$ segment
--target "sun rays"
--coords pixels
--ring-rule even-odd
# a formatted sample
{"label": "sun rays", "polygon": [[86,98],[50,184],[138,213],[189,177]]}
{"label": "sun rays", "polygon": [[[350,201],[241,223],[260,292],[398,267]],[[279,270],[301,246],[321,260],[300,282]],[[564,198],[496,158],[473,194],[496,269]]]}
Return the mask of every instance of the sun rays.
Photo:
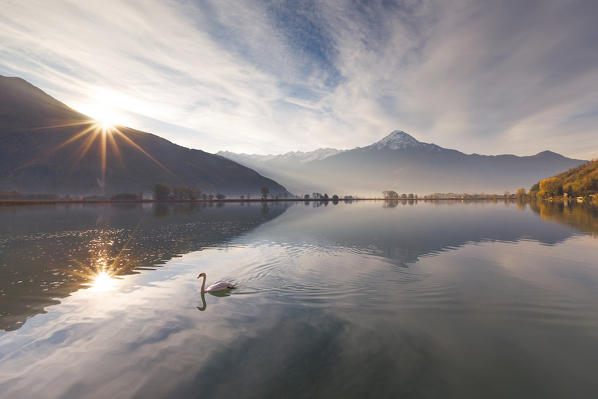
{"label": "sun rays", "polygon": [[36,128],[33,130],[44,130],[69,127],[81,127],[81,130],[59,144],[51,148],[40,155],[16,169],[21,169],[32,165],[70,145],[77,145],[74,151],[70,155],[74,158],[71,167],[71,171],[75,170],[80,163],[93,148],[97,149],[99,156],[99,174],[97,178],[98,184],[102,190],[106,185],[106,176],[109,158],[117,162],[121,166],[125,165],[122,155],[122,145],[128,146],[139,152],[168,174],[176,178],[174,174],[151,154],[132,139],[128,128],[124,128],[116,125],[109,113],[102,114],[101,119],[93,119],[68,123],[58,123],[53,125]]}

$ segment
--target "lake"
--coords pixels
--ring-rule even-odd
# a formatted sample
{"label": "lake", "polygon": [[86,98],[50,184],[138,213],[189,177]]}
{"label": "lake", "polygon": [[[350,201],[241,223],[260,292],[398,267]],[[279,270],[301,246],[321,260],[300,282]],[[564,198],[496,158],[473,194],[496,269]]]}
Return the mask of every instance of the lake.
{"label": "lake", "polygon": [[[423,398],[594,398],[598,389],[594,368],[598,360],[598,210],[584,205],[496,203],[369,202],[333,203],[176,204],[50,205],[0,208],[0,398],[100,398],[231,397],[240,398],[388,397]],[[227,295],[200,294],[199,272],[206,272],[208,283],[221,279],[234,280],[239,286]]]}

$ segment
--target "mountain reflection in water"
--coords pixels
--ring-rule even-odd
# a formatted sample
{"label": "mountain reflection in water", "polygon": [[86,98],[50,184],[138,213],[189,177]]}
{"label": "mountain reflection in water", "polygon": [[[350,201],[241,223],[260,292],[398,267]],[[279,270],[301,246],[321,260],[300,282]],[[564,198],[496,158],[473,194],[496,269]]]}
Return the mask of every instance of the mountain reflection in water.
{"label": "mountain reflection in water", "polygon": [[[269,204],[265,207],[234,204],[210,208],[36,207],[2,211],[1,273],[15,283],[1,286],[11,314],[3,317],[7,331],[0,332],[0,398],[26,397],[67,398],[230,396],[245,398],[314,397],[423,397],[427,398],[594,397],[598,388],[593,367],[598,360],[598,277],[595,209],[581,204],[466,203],[401,201],[391,204],[381,202]],[[54,293],[64,291],[59,304],[48,306],[47,300],[34,312],[16,306],[41,296],[52,273],[43,269],[46,262],[60,271]],[[199,294],[198,272],[207,272],[208,283],[220,279],[233,280],[239,287],[225,296]],[[32,280],[29,291],[13,288],[23,275]],[[87,268],[97,272],[95,280],[76,274]]]}
{"label": "mountain reflection in water", "polygon": [[0,207],[0,329],[13,330],[22,326],[26,319],[45,310],[47,306],[60,303],[60,299],[83,287],[106,290],[114,278],[160,267],[174,256],[224,244],[232,239],[283,213],[288,205],[284,203],[267,205],[245,203],[241,206],[207,206],[203,204],[130,204]]}

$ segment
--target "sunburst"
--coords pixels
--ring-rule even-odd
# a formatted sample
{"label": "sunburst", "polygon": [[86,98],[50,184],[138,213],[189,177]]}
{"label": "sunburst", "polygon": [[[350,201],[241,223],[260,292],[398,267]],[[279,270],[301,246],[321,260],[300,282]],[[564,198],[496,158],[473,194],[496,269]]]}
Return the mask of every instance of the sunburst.
{"label": "sunburst", "polygon": [[63,142],[46,151],[39,156],[22,165],[16,169],[21,169],[36,163],[47,157],[70,144],[79,142],[79,145],[74,152],[74,161],[71,167],[74,169],[94,145],[99,145],[100,163],[99,167],[100,171],[100,177],[98,177],[98,183],[102,189],[105,186],[108,152],[117,160],[122,164],[123,160],[121,154],[121,150],[117,140],[133,148],[141,153],[170,175],[177,178],[171,171],[146,150],[134,141],[129,134],[125,133],[128,128],[121,127],[115,124],[113,119],[111,119],[109,114],[103,114],[102,119],[92,119],[69,123],[58,124],[36,128],[36,130],[41,130],[77,126],[81,126],[82,129]]}
{"label": "sunburst", "polygon": [[80,261],[76,259],[71,259],[80,267],[70,272],[74,275],[84,281],[83,286],[90,287],[92,291],[99,292],[112,291],[121,279],[123,274],[130,274],[135,267],[136,261],[132,258],[128,257],[128,250],[134,241],[134,236],[138,229],[141,222],[141,219],[115,256],[113,251],[114,239],[108,236],[103,232],[97,237],[89,241],[89,253],[92,254],[91,259],[84,261]]}

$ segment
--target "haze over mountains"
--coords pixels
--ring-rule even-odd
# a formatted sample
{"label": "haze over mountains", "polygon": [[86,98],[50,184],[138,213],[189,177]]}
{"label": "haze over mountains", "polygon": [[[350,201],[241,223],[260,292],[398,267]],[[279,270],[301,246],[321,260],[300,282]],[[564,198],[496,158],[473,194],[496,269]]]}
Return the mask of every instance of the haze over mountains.
{"label": "haze over mountains", "polygon": [[87,116],[73,110],[29,83],[19,78],[0,76],[0,191],[18,191],[22,193],[91,194],[112,194],[122,192],[151,192],[155,183],[162,183],[171,186],[192,186],[206,193],[221,193],[229,195],[259,194],[261,187],[268,187],[271,193],[284,195],[288,192],[284,187],[248,168],[226,158],[199,150],[185,148],[153,134],[119,126],[105,131]]}
{"label": "haze over mountains", "polygon": [[283,184],[294,194],[317,192],[342,194],[377,195],[383,190],[392,189],[399,192],[423,194],[438,192],[477,192],[500,193],[504,190],[513,191],[520,187],[528,188],[536,182],[581,164],[583,160],[571,159],[547,150],[532,156],[467,154],[420,141],[402,131],[395,131],[373,144],[348,150],[325,148],[309,152],[291,152],[279,155],[258,155],[221,152],[215,155],[177,145],[155,135],[123,127],[104,130],[87,116],[73,110],[22,79],[0,77],[0,191],[17,191],[24,193],[112,194],[122,192],[149,192],[157,182],[172,186],[189,185],[205,192],[235,195],[257,194],[264,185],[273,194],[288,194]]}
{"label": "haze over mountains", "polygon": [[520,187],[528,188],[537,181],[581,164],[586,161],[568,158],[550,151],[544,151],[532,156],[465,154],[459,151],[419,141],[403,131],[394,131],[379,141],[368,146],[344,151],[332,149],[325,149],[304,153],[291,153],[274,156],[269,156],[223,152],[219,154],[249,167],[284,184],[292,193],[309,193],[313,192],[368,195],[379,194],[381,190],[390,189],[406,193],[426,194],[436,192],[501,193],[505,190],[513,191]]}

